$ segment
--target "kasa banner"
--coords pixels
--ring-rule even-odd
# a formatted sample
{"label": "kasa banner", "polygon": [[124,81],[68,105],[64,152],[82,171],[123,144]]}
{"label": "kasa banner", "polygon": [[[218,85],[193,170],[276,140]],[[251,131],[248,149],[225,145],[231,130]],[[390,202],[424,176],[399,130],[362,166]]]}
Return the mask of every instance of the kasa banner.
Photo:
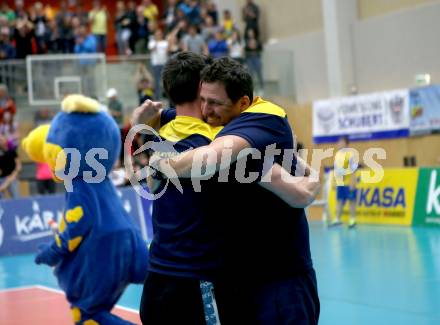
{"label": "kasa banner", "polygon": [[410,98],[410,129],[411,135],[420,135],[440,132],[440,87],[438,84],[433,86],[411,89],[409,94]]}
{"label": "kasa banner", "polygon": [[409,90],[397,90],[393,91],[325,100],[317,101],[313,103],[313,138],[315,143],[335,142],[342,136],[348,136],[350,140],[367,140],[400,137],[405,137],[409,135]]}
{"label": "kasa banner", "polygon": [[[412,225],[413,216],[416,194],[416,187],[419,172],[417,168],[399,168],[393,169],[384,169],[384,177],[380,182],[368,184],[357,181],[356,210],[356,218],[359,223],[404,225],[408,226]],[[334,219],[336,209],[336,189],[333,181],[330,187],[328,199],[330,214]],[[347,222],[349,215],[349,203],[344,206],[342,220]]]}
{"label": "kasa banner", "polygon": [[[30,253],[36,252],[39,245],[53,240],[53,234],[48,225],[48,221],[52,219],[60,220],[64,209],[64,195],[49,195],[47,196],[33,197],[14,200],[4,200],[0,201],[0,256]],[[141,199],[132,187],[128,187],[117,191],[120,198],[125,209],[142,230],[143,236],[147,241],[151,241],[152,237],[151,210],[151,202]]]}

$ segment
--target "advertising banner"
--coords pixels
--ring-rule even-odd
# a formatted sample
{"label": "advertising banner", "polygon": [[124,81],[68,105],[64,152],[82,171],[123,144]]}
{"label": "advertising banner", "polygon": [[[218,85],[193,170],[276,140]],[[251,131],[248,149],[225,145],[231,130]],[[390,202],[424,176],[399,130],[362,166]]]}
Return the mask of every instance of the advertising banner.
{"label": "advertising banner", "polygon": [[417,135],[428,134],[436,132],[440,132],[440,87],[438,84],[433,86],[411,89],[409,94],[410,100],[410,131],[411,135]]}
{"label": "advertising banner", "polygon": [[64,195],[51,195],[26,199],[6,200],[0,202],[0,256],[5,255],[12,255],[35,252],[40,244],[46,243],[53,238],[53,234],[47,222],[52,219],[59,220],[62,216],[64,204]]}
{"label": "advertising banner", "polygon": [[393,91],[318,101],[313,102],[313,138],[315,143],[335,142],[342,136],[348,136],[349,140],[368,140],[401,137],[405,137],[409,135],[409,90],[398,90]]}
{"label": "advertising banner", "polygon": [[[359,182],[357,183],[356,204],[356,219],[358,223],[383,224],[404,225],[408,226],[412,225],[414,205],[415,201],[418,175],[418,168],[392,169],[384,169],[384,178],[379,182],[370,184]],[[328,198],[329,208],[331,217],[334,218],[336,211],[336,189],[333,180]],[[343,210],[342,220],[347,222],[349,215],[349,205],[347,202]]]}
{"label": "advertising banner", "polygon": [[[30,253],[35,253],[40,244],[49,242],[53,238],[53,234],[47,222],[52,219],[59,221],[64,211],[64,195],[48,195],[12,200],[4,200],[0,201],[0,256]],[[151,201],[143,202],[132,187],[125,187],[127,188],[118,189],[117,192],[125,209],[128,213],[139,226],[145,239],[150,242],[152,238],[151,213]]]}
{"label": "advertising banner", "polygon": [[440,168],[419,168],[419,181],[417,187],[417,192],[414,211],[414,218],[413,225],[420,226],[429,226],[440,227]]}

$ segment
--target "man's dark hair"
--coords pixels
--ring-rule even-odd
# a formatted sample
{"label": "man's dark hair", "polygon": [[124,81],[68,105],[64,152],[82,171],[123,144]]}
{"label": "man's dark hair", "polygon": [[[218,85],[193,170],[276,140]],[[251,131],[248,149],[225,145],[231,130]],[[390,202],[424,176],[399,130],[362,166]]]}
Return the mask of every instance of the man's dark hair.
{"label": "man's dark hair", "polygon": [[205,56],[190,52],[181,52],[172,56],[165,65],[162,72],[163,88],[170,100],[175,104],[182,104],[188,102],[192,102],[197,99],[199,91],[200,79],[200,74],[203,68],[208,64],[212,62],[212,60]]}
{"label": "man's dark hair", "polygon": [[251,102],[253,101],[253,82],[252,77],[248,70],[242,65],[236,61],[228,57],[224,57],[213,60],[213,63],[207,66],[202,70],[201,77],[202,82],[210,83],[221,82],[225,87],[226,92],[229,98],[234,103],[244,96],[248,96]]}

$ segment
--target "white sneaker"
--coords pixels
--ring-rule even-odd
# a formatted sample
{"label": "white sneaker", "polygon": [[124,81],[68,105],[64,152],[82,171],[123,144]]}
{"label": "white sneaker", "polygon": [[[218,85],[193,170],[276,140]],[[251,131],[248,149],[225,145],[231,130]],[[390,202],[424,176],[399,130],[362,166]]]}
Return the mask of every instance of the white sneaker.
{"label": "white sneaker", "polygon": [[332,221],[334,222],[329,223],[328,227],[332,227],[341,226],[342,224],[342,222],[338,220],[336,221]]}

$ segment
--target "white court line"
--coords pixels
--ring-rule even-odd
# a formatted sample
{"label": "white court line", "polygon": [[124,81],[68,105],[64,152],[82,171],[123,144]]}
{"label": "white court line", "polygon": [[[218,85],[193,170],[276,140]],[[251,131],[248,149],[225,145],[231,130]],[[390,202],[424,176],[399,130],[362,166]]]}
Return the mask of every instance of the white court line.
{"label": "white court line", "polygon": [[[32,285],[30,286],[26,286],[11,288],[4,289],[0,289],[0,293],[3,293],[20,291],[32,289],[39,289],[59,294],[64,295],[65,295],[63,291],[58,289],[56,289],[41,285]],[[122,306],[118,305],[115,305],[115,307],[125,311],[130,312],[137,314],[139,313],[138,311],[132,308]]]}
{"label": "white court line", "polygon": [[[37,288],[51,292],[60,294],[65,295],[63,291],[58,289],[54,289],[46,286],[40,285],[34,285],[36,286],[28,287],[29,288]],[[125,311],[131,312],[137,314],[139,314],[140,313],[136,310],[132,308],[122,306],[118,305],[115,305],[115,307]]]}
{"label": "white court line", "polygon": [[25,286],[10,288],[4,289],[0,289],[0,293],[12,292],[26,290],[36,288],[40,286],[32,285],[30,286]]}

